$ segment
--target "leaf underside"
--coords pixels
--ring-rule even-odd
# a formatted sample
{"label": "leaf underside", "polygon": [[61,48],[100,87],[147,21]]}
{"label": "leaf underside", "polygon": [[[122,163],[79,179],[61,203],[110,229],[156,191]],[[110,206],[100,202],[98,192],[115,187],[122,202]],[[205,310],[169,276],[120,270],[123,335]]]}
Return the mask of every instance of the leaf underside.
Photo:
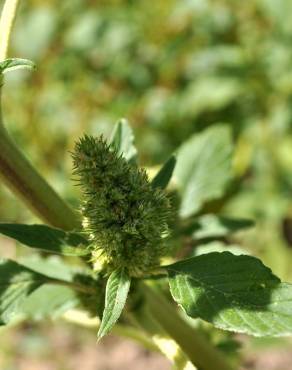
{"label": "leaf underside", "polygon": [[4,73],[4,74],[11,71],[19,69],[33,69],[35,68],[35,64],[31,61],[26,59],[18,58],[8,58],[0,63],[0,73]]}
{"label": "leaf underside", "polygon": [[76,294],[73,290],[68,287],[48,284],[44,284],[34,291],[30,295],[25,301],[23,305],[21,310],[26,319],[35,320],[42,320],[48,318],[52,318],[54,319],[61,316],[66,311],[75,307],[80,303],[78,298]]}
{"label": "leaf underside", "polygon": [[0,324],[6,324],[16,316],[25,300],[31,293],[43,284],[49,281],[49,278],[31,270],[13,261],[12,260],[0,260]]}
{"label": "leaf underside", "polygon": [[[47,277],[51,280],[50,284],[44,284],[37,289],[26,299],[21,311],[25,317],[34,320],[38,320],[50,317],[54,318],[58,317],[68,310],[78,305],[90,302],[91,308],[91,300],[94,300],[94,304],[99,315],[103,308],[103,296],[102,281],[97,278],[96,274],[93,280],[89,268],[82,266],[69,264],[59,256],[49,256],[43,258],[36,254],[22,258],[20,262],[24,266]],[[97,293],[88,295],[84,293],[78,292],[74,289],[74,284],[95,287]],[[58,279],[60,283],[64,282],[65,286],[57,284],[51,284]],[[70,286],[72,282],[72,288]]]}
{"label": "leaf underside", "polygon": [[231,331],[245,333],[256,336],[283,336],[292,334],[292,285],[287,283],[281,283],[279,279],[273,275],[270,269],[263,265],[261,261],[254,257],[243,255],[236,256],[228,252],[219,253],[215,252],[182,261],[166,267],[169,277],[171,293],[176,302],[180,305],[190,317],[203,319],[211,323],[216,327]]}
{"label": "leaf underside", "polygon": [[128,161],[135,161],[137,154],[137,150],[134,144],[134,136],[133,131],[126,119],[121,119],[116,124],[114,129],[110,140],[110,144],[117,150],[118,154],[122,155]]}

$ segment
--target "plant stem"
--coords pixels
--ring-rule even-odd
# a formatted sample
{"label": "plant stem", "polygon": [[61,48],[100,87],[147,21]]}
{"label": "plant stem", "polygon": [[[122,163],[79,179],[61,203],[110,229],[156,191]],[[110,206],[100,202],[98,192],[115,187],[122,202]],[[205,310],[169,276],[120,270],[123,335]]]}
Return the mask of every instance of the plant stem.
{"label": "plant stem", "polygon": [[169,336],[156,319],[157,318],[153,317],[149,309],[148,305],[144,305],[130,314],[132,316],[128,315],[134,325],[143,330],[149,335],[150,335],[153,341],[164,355],[169,359],[171,363],[173,363],[176,369],[181,369],[196,370],[197,368],[191,363],[186,355],[182,350],[175,340]]}
{"label": "plant stem", "polygon": [[69,206],[65,203],[36,170],[24,156],[10,137],[2,123],[0,118],[0,172],[1,176],[10,189],[17,193],[38,216],[46,222],[56,227],[67,230],[80,228],[80,222],[77,216]]}
{"label": "plant stem", "polygon": [[[2,115],[2,102],[0,101],[0,174],[10,189],[17,193],[28,205],[33,211],[45,221],[52,225],[66,230],[80,228],[80,222],[73,210],[64,202],[29,162],[15,144],[4,127]],[[14,23],[19,0],[6,0],[3,7],[0,20],[0,61],[6,60],[12,29]],[[0,76],[0,82],[2,86],[3,76]]]}
{"label": "plant stem", "polygon": [[0,62],[6,59],[7,57],[8,50],[12,28],[15,20],[17,9],[19,4],[19,0],[6,0],[3,7],[0,20]]}
{"label": "plant stem", "polygon": [[212,347],[208,341],[186,323],[178,314],[174,306],[165,299],[162,293],[156,292],[154,288],[151,289],[150,287],[144,284],[143,289],[146,295],[149,308],[152,315],[159,323],[163,329],[167,332],[170,337],[172,337],[185,353],[193,364],[203,370],[232,370],[232,368],[221,353],[216,349]]}
{"label": "plant stem", "polygon": [[[160,352],[159,348],[152,342],[152,340],[142,333],[138,329],[125,325],[117,324],[113,327],[112,332],[115,335],[125,337],[130,339],[144,346],[148,350],[156,352]],[[98,330],[101,321],[97,318],[90,318],[85,312],[73,309],[68,311],[64,313],[63,318],[67,321],[87,328],[92,329]]]}

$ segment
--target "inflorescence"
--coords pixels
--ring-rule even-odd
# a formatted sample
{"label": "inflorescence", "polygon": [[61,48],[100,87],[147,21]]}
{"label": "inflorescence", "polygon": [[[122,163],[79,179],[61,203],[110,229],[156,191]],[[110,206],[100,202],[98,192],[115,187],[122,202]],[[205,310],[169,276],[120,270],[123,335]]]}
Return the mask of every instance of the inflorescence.
{"label": "inflorescence", "polygon": [[91,241],[91,249],[92,261],[95,265],[102,260],[104,265],[110,270],[122,267],[126,268],[132,276],[138,276],[150,270],[159,264],[159,259],[167,253],[165,239],[169,235],[168,223],[171,213],[169,199],[162,190],[153,188],[144,169],[139,169],[136,164],[128,163],[114,148],[107,144],[102,137],[96,138],[89,136],[84,136],[77,142],[73,153],[74,173],[78,177],[83,193],[82,213],[84,218],[84,231],[88,234]]}

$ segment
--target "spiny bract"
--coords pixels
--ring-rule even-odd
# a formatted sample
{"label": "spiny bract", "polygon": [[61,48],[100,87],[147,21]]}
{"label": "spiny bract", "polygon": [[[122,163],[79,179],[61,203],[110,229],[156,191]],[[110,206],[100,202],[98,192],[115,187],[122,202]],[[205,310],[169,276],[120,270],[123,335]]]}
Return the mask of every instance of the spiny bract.
{"label": "spiny bract", "polygon": [[74,174],[78,175],[83,192],[83,202],[82,211],[84,218],[84,228],[91,240],[92,262],[96,263],[100,257],[105,261],[109,270],[121,267],[126,267],[131,275],[137,276],[146,272],[159,264],[159,260],[166,252],[165,238],[168,234],[168,222],[170,214],[170,203],[165,193],[158,189],[153,189],[145,171],[137,167],[137,165],[128,163],[122,156],[118,155],[116,150],[106,143],[103,138],[96,138],[89,136],[85,136],[77,142],[73,153],[74,169]]}

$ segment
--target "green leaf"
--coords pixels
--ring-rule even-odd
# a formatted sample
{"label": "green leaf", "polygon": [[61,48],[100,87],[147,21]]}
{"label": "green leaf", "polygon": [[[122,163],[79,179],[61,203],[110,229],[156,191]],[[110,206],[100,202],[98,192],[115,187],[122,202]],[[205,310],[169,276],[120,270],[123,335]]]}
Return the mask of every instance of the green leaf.
{"label": "green leaf", "polygon": [[26,319],[35,320],[41,320],[47,318],[52,318],[54,319],[61,316],[66,311],[75,307],[79,304],[79,300],[76,294],[73,290],[68,287],[48,284],[44,284],[33,292],[25,301],[23,305],[21,310]]}
{"label": "green leaf", "polygon": [[62,280],[68,282],[72,282],[76,279],[76,275],[84,274],[88,275],[90,271],[87,267],[76,266],[65,261],[61,256],[57,255],[51,255],[43,257],[38,254],[29,254],[31,255],[24,256],[20,258],[19,263],[24,266],[34,271],[44,275],[52,279]]}
{"label": "green leaf", "polygon": [[236,256],[228,252],[216,253],[206,254],[176,263],[166,267],[169,277],[171,293],[176,302],[181,305],[190,317],[203,319],[222,329],[259,336],[283,336],[292,334],[292,284],[281,283],[279,279],[273,275],[270,269],[263,265],[261,261],[256,258],[244,255]]}
{"label": "green leaf", "polygon": [[[69,264],[64,261],[60,256],[54,255],[44,258],[34,254],[21,259],[21,264],[31,269],[44,275],[53,280],[58,279],[60,284],[45,284],[36,290],[27,300],[21,312],[27,317],[36,320],[46,317],[57,317],[63,314],[67,310],[77,305],[82,306],[101,317],[104,306],[104,279],[96,273],[93,274],[89,268],[82,266]],[[96,291],[94,294],[77,291],[74,288],[75,283],[78,286],[90,287]],[[64,281],[64,284],[69,283],[70,287],[61,285]]]}
{"label": "green leaf", "polygon": [[116,149],[118,153],[124,157],[128,161],[135,161],[137,154],[137,150],[134,144],[134,135],[132,130],[126,119],[120,119],[116,124],[110,140],[111,145]]}
{"label": "green leaf", "polygon": [[19,69],[33,69],[35,68],[35,64],[31,61],[26,59],[16,58],[10,58],[5,60],[0,63],[0,73],[6,74],[5,73]]}
{"label": "green leaf", "polygon": [[173,154],[162,167],[153,179],[151,183],[153,187],[154,188],[158,188],[165,189],[171,179],[176,163],[176,158]]}
{"label": "green leaf", "polygon": [[194,223],[189,228],[188,232],[191,233],[193,238],[198,240],[208,238],[223,237],[254,226],[254,222],[252,220],[244,219],[236,219],[220,216],[210,214],[206,214],[196,219]]}
{"label": "green leaf", "polygon": [[189,117],[193,118],[204,112],[210,112],[222,109],[233,101],[238,98],[243,89],[237,78],[224,76],[212,77],[203,76],[186,85],[182,91],[181,104],[179,108],[184,117]]}
{"label": "green leaf", "polygon": [[226,252],[226,251],[230,252],[234,255],[249,255],[248,251],[244,249],[240,246],[235,244],[225,244],[224,242],[218,241],[212,241],[212,242],[195,246],[194,250],[192,252],[189,256],[189,257],[193,257],[214,252]]}
{"label": "green leaf", "polygon": [[181,217],[187,217],[199,211],[205,202],[221,197],[224,193],[227,184],[231,177],[231,159],[232,147],[230,129],[226,126],[222,125],[218,125],[210,128],[201,133],[193,136],[179,148],[177,156],[177,164],[174,173],[182,199],[180,210]]}
{"label": "green leaf", "polygon": [[86,245],[88,244],[87,240],[77,233],[70,232],[66,232],[62,230],[53,228],[46,225],[35,225],[13,224],[0,223],[0,233],[9,237],[10,237],[27,246],[51,253],[55,253],[70,256],[83,256],[89,254]]}
{"label": "green leaf", "polygon": [[98,339],[100,339],[110,331],[119,318],[125,305],[130,286],[131,279],[125,269],[121,268],[112,272],[108,280],[106,288],[105,305],[101,324],[98,333]]}
{"label": "green leaf", "polygon": [[18,315],[21,307],[25,300],[32,292],[43,284],[49,281],[47,277],[31,270],[13,261],[1,259],[0,262],[0,324],[6,324],[16,316]]}

